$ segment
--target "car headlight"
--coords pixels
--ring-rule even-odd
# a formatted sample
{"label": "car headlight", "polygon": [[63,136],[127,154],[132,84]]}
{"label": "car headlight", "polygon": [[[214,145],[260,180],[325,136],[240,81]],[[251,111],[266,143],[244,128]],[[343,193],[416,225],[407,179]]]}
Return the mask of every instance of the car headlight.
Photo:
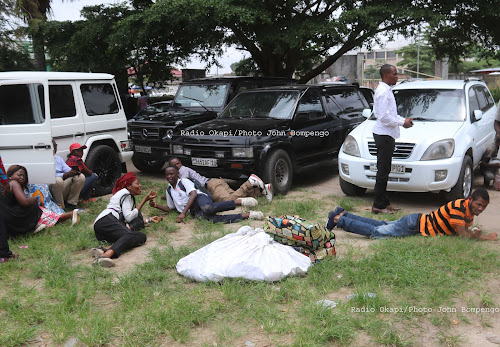
{"label": "car headlight", "polygon": [[353,136],[349,135],[348,135],[344,141],[343,146],[343,152],[346,154],[358,157],[360,157],[360,151],[357,142]]}
{"label": "car headlight", "polygon": [[429,146],[421,158],[422,161],[427,160],[435,160],[449,158],[453,155],[454,151],[454,139],[447,139],[445,140],[441,140],[436,142]]}
{"label": "car headlight", "polygon": [[173,145],[173,150],[174,154],[183,154],[183,146],[181,145]]}
{"label": "car headlight", "polygon": [[247,147],[249,148],[232,148],[232,156],[236,158],[252,158],[253,156],[253,148],[251,147]]}

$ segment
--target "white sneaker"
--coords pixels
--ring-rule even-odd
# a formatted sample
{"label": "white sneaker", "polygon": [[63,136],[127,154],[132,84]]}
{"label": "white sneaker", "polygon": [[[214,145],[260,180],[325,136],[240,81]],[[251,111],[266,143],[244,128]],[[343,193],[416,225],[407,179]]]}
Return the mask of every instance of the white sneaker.
{"label": "white sneaker", "polygon": [[73,211],[72,220],[72,224],[71,224],[72,226],[78,223],[79,223],[80,216],[79,215],[81,210],[79,209],[74,209]]}
{"label": "white sneaker", "polygon": [[241,202],[241,206],[250,207],[254,207],[258,205],[258,201],[254,198],[250,197],[245,197],[247,198],[240,198]]}
{"label": "white sneaker", "polygon": [[114,267],[115,265],[114,261],[110,258],[104,257],[97,257],[99,258],[95,258],[94,263],[103,267]]}
{"label": "white sneaker", "polygon": [[35,229],[34,233],[40,232],[41,231],[47,227],[45,224],[41,224]]}
{"label": "white sneaker", "polygon": [[98,248],[93,248],[91,251],[92,255],[94,258],[98,258],[104,254],[104,251],[102,249]]}
{"label": "white sneaker", "polygon": [[260,211],[250,211],[249,219],[259,220],[263,220],[264,218],[264,216],[262,212]]}
{"label": "white sneaker", "polygon": [[257,175],[253,174],[252,173],[248,179],[248,180],[252,186],[257,187],[258,187],[263,190],[264,190],[264,183]]}
{"label": "white sneaker", "polygon": [[264,187],[263,193],[266,198],[269,202],[271,202],[273,198],[272,188],[271,184],[265,184],[265,189]]}

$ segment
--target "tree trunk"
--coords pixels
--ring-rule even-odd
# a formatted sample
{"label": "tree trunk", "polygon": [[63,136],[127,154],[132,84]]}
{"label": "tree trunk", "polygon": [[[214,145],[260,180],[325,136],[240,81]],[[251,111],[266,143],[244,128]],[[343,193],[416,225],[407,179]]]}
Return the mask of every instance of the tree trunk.
{"label": "tree trunk", "polygon": [[34,65],[37,71],[47,71],[47,66],[45,56],[44,38],[43,33],[39,25],[38,25],[31,20],[28,24],[30,28],[34,54]]}

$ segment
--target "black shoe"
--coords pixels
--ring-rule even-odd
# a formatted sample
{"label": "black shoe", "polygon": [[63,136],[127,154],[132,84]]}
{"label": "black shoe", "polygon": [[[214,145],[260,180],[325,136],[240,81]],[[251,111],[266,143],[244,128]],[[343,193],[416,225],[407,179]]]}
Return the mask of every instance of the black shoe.
{"label": "black shoe", "polygon": [[65,209],[68,210],[72,211],[73,210],[77,208],[77,206],[66,202],[65,205]]}

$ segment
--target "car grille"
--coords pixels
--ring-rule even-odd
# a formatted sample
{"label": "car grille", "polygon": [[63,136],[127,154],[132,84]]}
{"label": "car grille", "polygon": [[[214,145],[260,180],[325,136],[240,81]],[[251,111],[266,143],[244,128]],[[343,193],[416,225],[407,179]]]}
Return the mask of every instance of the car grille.
{"label": "car grille", "polygon": [[228,147],[230,140],[228,139],[221,139],[199,138],[190,138],[184,140],[184,149],[191,149],[191,157],[212,158],[217,158],[215,154],[217,152],[224,152],[224,158],[230,158],[232,155],[231,151],[231,147]]}
{"label": "car grille", "polygon": [[[405,159],[409,158],[412,152],[415,145],[414,143],[400,143],[396,142],[395,147],[395,149],[392,157],[396,159]],[[374,156],[377,156],[377,149],[375,143],[376,142],[368,142],[368,145],[369,153]]]}
{"label": "car grille", "polygon": [[155,127],[135,127],[131,129],[131,134],[132,140],[136,139],[137,140],[158,140],[160,137],[159,132],[159,128]]}

